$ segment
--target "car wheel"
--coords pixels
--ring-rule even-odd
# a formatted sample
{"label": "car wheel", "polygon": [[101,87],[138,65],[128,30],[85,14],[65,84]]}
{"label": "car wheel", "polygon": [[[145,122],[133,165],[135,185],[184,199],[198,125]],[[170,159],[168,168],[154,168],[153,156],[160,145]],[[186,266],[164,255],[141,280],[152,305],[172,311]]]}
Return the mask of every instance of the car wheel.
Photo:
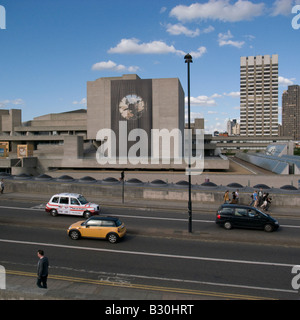
{"label": "car wheel", "polygon": [[91,213],[89,211],[86,211],[83,213],[83,217],[87,219],[91,216]]}
{"label": "car wheel", "polygon": [[107,238],[110,243],[115,243],[117,242],[119,238],[118,235],[114,233],[109,233],[111,234],[108,234]]}
{"label": "car wheel", "polygon": [[265,231],[268,232],[272,232],[274,229],[272,225],[268,224],[266,224],[264,228]]}
{"label": "car wheel", "polygon": [[232,229],[232,224],[228,221],[224,223],[224,227],[227,231],[228,230]]}
{"label": "car wheel", "polygon": [[78,240],[80,237],[80,232],[76,230],[73,230],[69,232],[69,235],[72,240]]}
{"label": "car wheel", "polygon": [[50,212],[50,213],[53,217],[57,216],[58,213],[57,212],[55,209],[52,209]]}

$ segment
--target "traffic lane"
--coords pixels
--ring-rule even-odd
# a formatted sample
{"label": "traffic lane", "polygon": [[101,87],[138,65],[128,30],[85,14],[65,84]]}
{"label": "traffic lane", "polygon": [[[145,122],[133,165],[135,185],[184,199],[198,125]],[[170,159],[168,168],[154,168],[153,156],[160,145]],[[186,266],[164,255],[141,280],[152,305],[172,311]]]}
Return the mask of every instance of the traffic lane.
{"label": "traffic lane", "polygon": [[[128,241],[123,241],[118,245],[118,249],[105,249],[104,243],[93,240],[75,241],[66,241],[62,248],[58,243],[34,243],[11,243],[1,242],[0,252],[1,262],[7,269],[11,268],[25,271],[34,272],[36,265],[36,251],[40,248],[44,249],[51,262],[51,273],[71,276],[88,277],[92,279],[118,279],[126,282],[161,285],[163,281],[166,285],[192,289],[203,290],[208,288],[216,290],[236,293],[259,294],[266,297],[285,298],[296,297],[291,292],[291,266],[273,265],[273,262],[258,262],[255,247],[248,251],[253,251],[247,258],[252,258],[252,264],[247,260],[232,260],[223,261],[216,256],[212,259],[203,256],[208,247],[203,243],[200,248],[201,256],[188,256],[187,251],[192,245],[192,241],[172,241],[165,239],[161,241],[142,237],[138,242],[139,246],[132,251],[127,248]],[[155,248],[161,246],[165,247],[167,242],[170,248],[177,247],[177,254],[164,253],[156,254],[143,250],[145,242],[151,242]],[[58,240],[59,236],[56,230],[48,230],[47,236],[43,235],[43,240]],[[227,250],[241,252],[241,247],[228,248],[228,245],[214,244],[223,252]],[[293,257],[293,251],[288,254]],[[209,252],[214,251],[210,247]],[[277,252],[281,257],[281,252]],[[19,237],[23,235],[18,233]]]}
{"label": "traffic lane", "polygon": [[[143,208],[127,207],[125,203],[124,205],[114,206],[101,205],[101,214],[107,214],[129,213],[133,215],[146,215],[147,213],[154,216],[168,216],[183,217],[188,215],[187,209],[179,209],[173,208],[167,209]],[[46,207],[46,202],[29,200],[27,201],[13,200],[15,201],[8,200],[4,200],[0,198],[0,207],[14,207],[23,208],[27,209],[34,208],[38,210],[42,210]],[[269,211],[269,214],[283,222],[288,221],[293,221],[292,225],[296,225],[300,226],[300,217],[289,215],[288,209],[283,213]],[[211,209],[202,209],[198,208],[193,210],[193,217],[201,217],[205,219],[214,219],[218,206],[214,206],[213,203]]]}
{"label": "traffic lane", "polygon": [[[263,243],[256,244],[246,243],[242,243],[231,241],[226,244],[215,241],[203,241],[196,239],[181,239],[157,237],[145,237],[137,235],[128,234],[118,243],[114,245],[105,240],[83,239],[77,241],[71,240],[67,234],[67,229],[45,228],[39,228],[19,226],[3,225],[0,224],[0,239],[32,242],[41,243],[50,243],[66,245],[73,245],[77,247],[89,247],[98,248],[106,250],[115,250],[140,251],[158,254],[163,253],[176,255],[180,254],[188,256],[204,256],[208,258],[214,258],[234,260],[243,260],[254,261],[258,260],[264,262],[272,261],[278,263],[296,265],[299,261],[300,248],[295,247],[287,248],[283,246],[276,245],[276,240],[271,246]],[[257,234],[265,232],[249,230],[242,230],[237,230],[241,238],[246,233],[251,233]],[[225,234],[229,231],[223,230]]]}
{"label": "traffic lane", "polygon": [[[182,221],[188,219],[188,214],[187,210],[158,209],[142,208],[131,208],[122,206],[118,207],[102,206],[101,213],[103,215],[118,215],[126,217],[128,215],[135,217],[145,217],[149,216],[154,219],[156,218],[158,219],[167,220],[168,218],[181,220]],[[16,208],[25,209],[24,213],[31,209],[39,211],[44,211],[46,203],[34,202],[30,201],[26,202],[15,201],[13,202],[0,199],[0,213],[2,208]],[[270,215],[278,219],[282,226],[289,227],[289,228],[296,227],[300,227],[300,218],[291,216],[286,216],[281,214],[269,212]],[[198,209],[193,211],[193,221],[197,223],[198,222],[214,222],[215,218],[216,210],[211,211],[203,210],[200,212]]]}
{"label": "traffic lane", "polygon": [[[299,246],[300,242],[300,237],[299,228],[293,228],[294,220],[286,220],[290,227],[281,227],[278,231],[271,233],[267,233],[263,231],[247,230],[235,229],[228,231],[216,225],[212,216],[202,217],[202,215],[194,215],[193,224],[193,234],[187,233],[188,225],[188,220],[182,215],[174,213],[162,216],[158,212],[151,215],[147,212],[141,212],[129,210],[117,211],[108,211],[103,215],[109,215],[118,216],[126,225],[129,234],[149,235],[162,236],[178,238],[195,238],[216,241],[257,242],[264,244],[271,244],[275,243],[283,245]],[[55,228],[65,230],[73,223],[80,220],[84,220],[82,217],[66,216],[61,215],[54,217],[40,209],[28,209],[5,207],[0,207],[0,224],[10,224],[40,228]]]}
{"label": "traffic lane", "polygon": [[[151,219],[159,221],[178,221],[185,222],[188,218],[187,212],[170,211],[162,210],[146,210],[127,208],[111,208],[103,207],[100,215],[114,215],[127,218],[130,217],[140,219]],[[23,207],[20,203],[16,203],[5,206],[0,204],[0,217],[4,218],[6,216],[11,218],[14,217],[13,210],[20,211],[22,214],[22,218],[26,218],[25,214],[30,214],[30,212],[37,212],[44,213],[39,216],[35,216],[35,218],[47,216],[49,217],[49,214],[44,211],[44,205],[40,204],[32,207]],[[211,213],[200,213],[198,212],[193,214],[193,222],[198,223],[214,223],[216,215]],[[295,227],[300,227],[300,219],[292,217],[282,217],[278,219],[282,226],[291,228]],[[70,220],[72,218],[76,218],[76,216],[61,216],[60,214],[60,218],[64,217]],[[276,214],[272,216],[276,218]]]}

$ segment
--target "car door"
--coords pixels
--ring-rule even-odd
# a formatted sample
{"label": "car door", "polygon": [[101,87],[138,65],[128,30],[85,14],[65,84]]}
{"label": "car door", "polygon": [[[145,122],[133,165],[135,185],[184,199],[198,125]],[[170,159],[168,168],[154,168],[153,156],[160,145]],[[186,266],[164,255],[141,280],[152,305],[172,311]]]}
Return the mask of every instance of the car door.
{"label": "car door", "polygon": [[103,220],[102,223],[101,228],[102,228],[101,232],[102,238],[106,238],[107,234],[111,232],[114,233],[116,233],[115,228],[116,230],[116,225],[114,221],[108,220]]}
{"label": "car door", "polygon": [[266,221],[266,217],[260,212],[254,209],[251,210],[250,209],[248,213],[251,226],[251,228],[259,229],[263,228],[264,225]]}
{"label": "car door", "polygon": [[72,197],[70,199],[70,214],[75,215],[82,215],[82,207],[78,200],[76,198]]}
{"label": "car door", "polygon": [[102,238],[103,238],[103,229],[101,226],[101,220],[88,220],[85,225],[81,230],[81,233],[83,237]]}
{"label": "car door", "polygon": [[69,214],[69,197],[60,197],[58,208],[58,213],[61,214]]}
{"label": "car door", "polygon": [[234,217],[234,225],[238,227],[245,227],[245,228],[249,227],[249,218],[248,213],[246,208],[235,208]]}

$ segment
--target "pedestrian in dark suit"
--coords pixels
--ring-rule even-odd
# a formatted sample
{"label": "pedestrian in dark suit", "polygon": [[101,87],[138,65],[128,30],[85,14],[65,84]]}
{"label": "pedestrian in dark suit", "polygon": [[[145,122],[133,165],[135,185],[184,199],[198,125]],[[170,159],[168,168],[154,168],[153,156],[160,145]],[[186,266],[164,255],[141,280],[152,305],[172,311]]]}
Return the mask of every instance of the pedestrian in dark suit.
{"label": "pedestrian in dark suit", "polygon": [[48,258],[44,256],[44,251],[42,250],[38,250],[37,255],[39,258],[37,269],[37,286],[40,288],[47,288],[47,282],[48,272],[49,262]]}

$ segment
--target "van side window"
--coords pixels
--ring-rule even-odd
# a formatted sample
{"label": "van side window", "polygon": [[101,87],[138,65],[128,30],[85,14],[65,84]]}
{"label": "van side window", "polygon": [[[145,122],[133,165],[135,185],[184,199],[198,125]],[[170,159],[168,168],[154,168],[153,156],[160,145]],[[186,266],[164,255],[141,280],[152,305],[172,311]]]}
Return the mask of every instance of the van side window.
{"label": "van side window", "polygon": [[54,203],[58,203],[59,201],[59,197],[54,197],[51,202]]}
{"label": "van side window", "polygon": [[60,200],[60,202],[58,203],[63,204],[69,204],[69,198],[67,197],[61,197]]}
{"label": "van side window", "polygon": [[232,208],[228,208],[226,207],[221,209],[223,210],[221,212],[224,214],[232,214],[233,213],[233,209]]}
{"label": "van side window", "polygon": [[257,217],[258,215],[257,211],[252,209],[249,209],[248,212],[248,214],[250,218]]}
{"label": "van side window", "polygon": [[236,208],[238,209],[235,209],[235,216],[242,217],[246,216],[245,217],[249,214],[247,214],[247,209],[240,208]]}

